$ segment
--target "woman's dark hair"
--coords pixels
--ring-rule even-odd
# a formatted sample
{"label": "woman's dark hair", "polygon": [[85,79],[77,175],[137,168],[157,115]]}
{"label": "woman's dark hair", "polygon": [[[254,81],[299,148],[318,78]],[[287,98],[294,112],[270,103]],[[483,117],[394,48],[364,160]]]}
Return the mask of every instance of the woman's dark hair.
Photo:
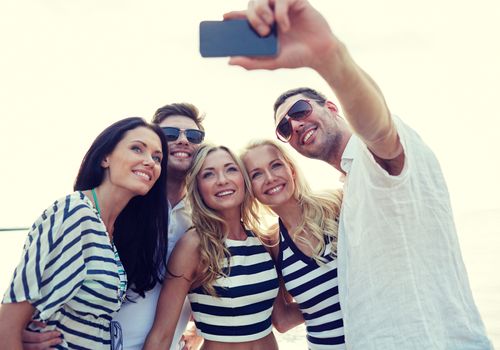
{"label": "woman's dark hair", "polygon": [[105,169],[100,165],[104,158],[110,154],[128,131],[141,127],[145,127],[156,133],[161,140],[163,156],[161,163],[161,175],[149,192],[143,196],[136,196],[130,200],[115,221],[113,239],[121,260],[126,272],[129,286],[133,291],[144,297],[144,292],[153,288],[157,282],[162,281],[165,269],[167,245],[168,219],[168,206],[166,194],[167,145],[163,132],[158,126],[147,123],[143,118],[131,117],[119,121],[106,128],[93,142],[82,161],[74,186],[74,191],[82,191],[91,189],[100,185],[104,178]]}

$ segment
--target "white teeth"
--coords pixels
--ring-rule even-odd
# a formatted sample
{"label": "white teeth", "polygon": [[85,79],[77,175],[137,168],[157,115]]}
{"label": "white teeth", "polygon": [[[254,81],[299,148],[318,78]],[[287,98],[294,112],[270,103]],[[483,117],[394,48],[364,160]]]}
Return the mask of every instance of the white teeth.
{"label": "white teeth", "polygon": [[181,158],[188,158],[189,156],[189,154],[185,152],[176,152],[172,153],[173,156]]}
{"label": "white teeth", "polygon": [[278,185],[280,186],[277,186],[267,191],[266,192],[266,193],[271,194],[273,194],[279,192],[283,187],[283,185]]}
{"label": "white teeth", "polygon": [[218,192],[216,195],[216,196],[221,197],[233,194],[236,191],[232,190],[225,190],[227,191]]}
{"label": "white teeth", "polygon": [[314,132],[314,130],[309,130],[311,131],[307,132],[303,139],[303,143],[307,142],[307,140],[311,137]]}
{"label": "white teeth", "polygon": [[139,171],[134,171],[134,175],[135,174],[144,178],[148,180],[151,180],[151,177],[147,174],[143,172]]}

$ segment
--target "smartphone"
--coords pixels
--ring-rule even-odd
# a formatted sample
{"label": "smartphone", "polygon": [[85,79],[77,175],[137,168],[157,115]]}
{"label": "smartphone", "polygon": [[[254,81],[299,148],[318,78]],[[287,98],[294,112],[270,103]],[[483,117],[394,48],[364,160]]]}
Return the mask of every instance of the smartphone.
{"label": "smartphone", "polygon": [[278,44],[276,27],[274,26],[270,34],[264,37],[260,36],[251,26],[249,22],[245,19],[233,19],[235,20],[215,21],[202,21],[200,24],[200,52],[203,57],[247,56],[273,56],[277,54],[278,50]]}

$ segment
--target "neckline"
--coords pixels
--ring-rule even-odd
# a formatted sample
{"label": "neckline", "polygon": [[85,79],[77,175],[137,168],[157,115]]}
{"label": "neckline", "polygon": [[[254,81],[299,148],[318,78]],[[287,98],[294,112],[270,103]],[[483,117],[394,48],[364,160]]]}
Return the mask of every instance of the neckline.
{"label": "neckline", "polygon": [[91,191],[93,198],[95,206],[96,209],[99,216],[101,216],[101,212],[98,201],[97,196],[95,190],[95,188],[92,188]]}
{"label": "neckline", "polygon": [[[305,254],[295,243],[289,233],[283,221],[282,222],[280,217],[278,220],[280,230],[280,234],[283,236],[283,239],[288,245],[293,252],[299,256],[300,260],[307,264],[312,264],[318,267],[318,264],[314,258]],[[336,259],[331,259],[327,251],[328,247],[325,247],[325,250],[321,256],[321,258],[329,260],[328,262]],[[280,248],[280,254],[282,254],[282,250]],[[280,238],[280,245],[282,240]]]}
{"label": "neckline", "polygon": [[83,191],[82,190],[78,191],[82,197],[80,197],[86,201],[87,201],[89,208],[95,213],[98,220],[100,221],[104,228],[104,230],[108,236],[110,242],[113,249],[114,249],[115,245],[114,244],[114,240],[110,235],[108,230],[101,216],[100,209],[100,208],[96,199],[98,198],[94,197],[94,193],[93,189],[89,191],[91,191],[93,199],[94,199],[94,204],[88,195]]}
{"label": "neckline", "polygon": [[253,237],[253,233],[252,235],[251,231],[244,229],[244,231],[246,235],[245,239],[239,240],[241,239],[236,239],[226,238],[225,241],[239,242],[243,242],[247,241],[249,237]]}
{"label": "neckline", "polygon": [[[308,265],[318,266],[318,264],[313,257],[306,255],[295,243],[291,237],[287,229],[279,217],[279,225],[280,233],[283,239],[294,253],[298,256],[298,258]],[[321,257],[325,258],[330,261],[330,260],[326,255],[326,250]],[[281,255],[280,261],[282,258],[282,249],[280,249],[280,257]],[[280,238],[280,245],[282,240]],[[331,259],[334,260],[336,259]]]}

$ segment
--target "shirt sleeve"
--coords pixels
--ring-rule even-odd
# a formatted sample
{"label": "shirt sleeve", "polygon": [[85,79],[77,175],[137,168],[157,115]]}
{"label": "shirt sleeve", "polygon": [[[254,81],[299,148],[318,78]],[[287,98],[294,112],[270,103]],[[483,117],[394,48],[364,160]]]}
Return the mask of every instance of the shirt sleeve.
{"label": "shirt sleeve", "polygon": [[[390,175],[376,160],[374,156],[365,143],[358,137],[353,135],[353,140],[350,151],[356,163],[357,171],[361,172],[366,181],[374,188],[385,189],[391,190],[408,181],[409,174],[412,170],[412,165],[414,162],[414,151],[417,141],[416,134],[412,131],[403,123],[399,117],[392,115],[405,155],[403,168],[400,174],[396,175]],[[351,168],[354,163],[348,165],[348,170],[349,176]]]}
{"label": "shirt sleeve", "polygon": [[2,303],[12,303],[26,301],[30,302],[40,313],[40,319],[45,320],[77,294],[86,276],[86,270],[84,258],[82,252],[82,228],[92,215],[88,215],[91,210],[80,200],[73,195],[57,201],[50,207],[36,220],[28,234],[20,262],[15,270],[11,283],[4,296]]}

